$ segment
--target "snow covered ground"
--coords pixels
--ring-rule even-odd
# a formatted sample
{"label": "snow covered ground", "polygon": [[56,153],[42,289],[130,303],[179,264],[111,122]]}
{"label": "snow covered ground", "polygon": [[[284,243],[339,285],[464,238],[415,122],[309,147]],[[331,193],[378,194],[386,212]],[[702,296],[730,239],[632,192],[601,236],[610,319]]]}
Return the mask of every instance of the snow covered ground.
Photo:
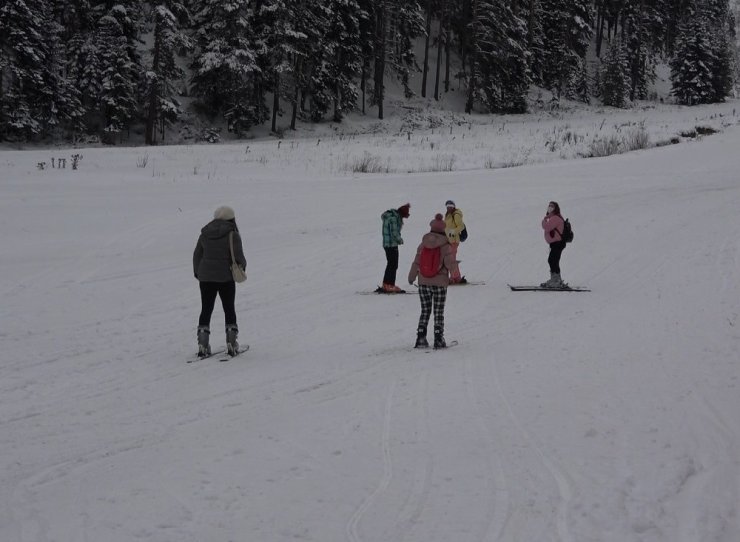
{"label": "snow covered ground", "polygon": [[[551,113],[439,126],[371,135],[329,135],[214,146],[16,151],[0,152],[0,223],[3,235],[0,269],[0,542],[222,542],[434,542],[684,542],[740,540],[740,132],[732,103],[709,108],[662,107],[627,112]],[[461,343],[450,350],[426,353],[412,350],[419,308],[416,296],[358,296],[381,281],[380,213],[409,201],[412,207],[404,232],[399,281],[405,277],[416,245],[448,197],[464,211],[471,238],[459,250],[464,274],[487,284],[451,288],[448,295],[446,336]],[[232,362],[184,363],[194,352],[199,299],[190,259],[199,230],[221,203],[233,206],[245,241],[249,279],[236,293],[241,338],[252,350]],[[547,250],[538,224],[549,200],[557,200],[574,225],[575,241],[563,253],[563,277],[573,284],[590,286],[592,293],[513,293],[505,284],[538,282],[547,277]],[[642,121],[654,142],[701,124],[723,129],[722,133],[655,149],[596,159],[572,160],[602,130],[616,135]],[[367,151],[382,174],[353,173]],[[213,343],[222,346],[222,311],[215,309]],[[66,169],[51,168],[51,158],[67,158]],[[70,155],[83,154],[78,170],[70,169]]]}

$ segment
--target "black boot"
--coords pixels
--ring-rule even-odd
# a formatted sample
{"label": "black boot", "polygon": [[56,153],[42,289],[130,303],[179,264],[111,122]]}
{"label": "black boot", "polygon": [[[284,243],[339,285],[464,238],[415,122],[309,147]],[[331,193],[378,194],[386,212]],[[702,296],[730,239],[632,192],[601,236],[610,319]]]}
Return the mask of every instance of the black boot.
{"label": "black boot", "polygon": [[447,347],[443,334],[443,329],[439,327],[435,327],[434,332],[434,349],[445,348]]}
{"label": "black boot", "polygon": [[415,348],[428,348],[429,344],[426,337],[427,331],[426,327],[420,326],[417,330],[417,336],[415,346]]}
{"label": "black boot", "polygon": [[197,331],[198,347],[198,356],[202,358],[207,357],[211,355],[211,349],[209,343],[209,326],[199,326]]}
{"label": "black boot", "polygon": [[230,324],[226,326],[226,341],[227,351],[229,355],[234,356],[239,352],[239,345],[237,341],[238,332],[238,328],[236,324]]}

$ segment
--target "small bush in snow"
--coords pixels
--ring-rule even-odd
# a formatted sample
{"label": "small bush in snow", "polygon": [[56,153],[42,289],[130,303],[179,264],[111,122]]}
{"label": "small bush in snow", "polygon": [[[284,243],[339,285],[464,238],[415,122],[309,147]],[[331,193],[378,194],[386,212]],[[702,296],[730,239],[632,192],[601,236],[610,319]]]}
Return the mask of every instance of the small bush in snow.
{"label": "small bush in snow", "polygon": [[201,131],[196,137],[196,142],[216,143],[220,142],[220,130],[217,128],[206,128]]}
{"label": "small bush in snow", "polygon": [[369,152],[365,152],[363,156],[355,159],[350,168],[352,172],[359,173],[375,173],[388,172],[389,168],[383,166],[379,157],[371,154]]}
{"label": "small bush in snow", "polygon": [[711,135],[718,132],[719,131],[709,126],[696,126],[695,129],[697,134],[700,135]]}
{"label": "small bush in snow", "polygon": [[435,157],[434,162],[434,171],[446,171],[448,172],[453,170],[456,159],[456,155],[440,155]]}
{"label": "small bush in snow", "polygon": [[680,143],[680,138],[676,136],[675,136],[673,137],[672,137],[668,140],[663,140],[659,141],[654,145],[657,147],[661,147]]}
{"label": "small bush in snow", "polygon": [[650,145],[650,138],[647,131],[642,124],[640,126],[632,130],[624,136],[623,142],[625,151],[630,151],[644,149],[648,148]]}
{"label": "small bush in snow", "polygon": [[608,156],[622,152],[621,147],[623,142],[615,135],[594,139],[590,145],[586,157],[603,157]]}
{"label": "small bush in snow", "polygon": [[146,168],[146,167],[148,163],[149,157],[148,153],[146,153],[138,158],[136,164],[138,168]]}

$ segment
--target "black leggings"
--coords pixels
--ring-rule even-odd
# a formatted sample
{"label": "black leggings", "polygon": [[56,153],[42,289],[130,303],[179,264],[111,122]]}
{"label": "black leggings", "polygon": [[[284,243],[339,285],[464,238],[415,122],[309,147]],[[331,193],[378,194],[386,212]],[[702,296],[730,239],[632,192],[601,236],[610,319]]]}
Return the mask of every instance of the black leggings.
{"label": "black leggings", "polygon": [[202,308],[199,319],[199,326],[209,326],[217,295],[220,297],[224,312],[226,326],[237,324],[235,308],[235,293],[236,291],[235,282],[200,282]]}
{"label": "black leggings", "polygon": [[383,283],[391,284],[395,285],[399,259],[399,251],[398,247],[384,247],[387,263],[384,275]]}
{"label": "black leggings", "polygon": [[558,241],[550,243],[550,251],[548,259],[548,263],[550,268],[550,272],[560,274],[560,261],[561,255],[566,245],[566,242],[561,240],[562,241]]}

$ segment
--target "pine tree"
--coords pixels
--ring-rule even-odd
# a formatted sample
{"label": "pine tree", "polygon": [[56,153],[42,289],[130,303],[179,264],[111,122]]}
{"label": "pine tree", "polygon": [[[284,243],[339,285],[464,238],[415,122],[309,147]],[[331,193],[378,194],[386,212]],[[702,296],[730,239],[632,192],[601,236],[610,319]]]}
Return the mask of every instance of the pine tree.
{"label": "pine tree", "polygon": [[678,28],[678,35],[676,39],[674,56],[671,60],[671,79],[673,86],[672,93],[681,104],[688,105],[711,103],[724,99],[731,86],[728,82],[727,57],[723,55],[727,48],[727,42],[720,37],[725,30],[723,23],[726,19],[716,3],[698,1],[690,7],[689,15]]}
{"label": "pine tree", "polygon": [[616,40],[611,46],[602,60],[602,66],[600,76],[600,90],[602,101],[605,105],[621,108],[627,106],[627,98],[629,90],[629,79],[627,67],[627,61],[621,41]]}
{"label": "pine tree", "polygon": [[710,41],[714,59],[711,67],[712,75],[712,86],[714,93],[712,101],[717,102],[723,101],[732,92],[734,85],[735,62],[734,43],[736,38],[735,33],[735,20],[730,8],[728,0],[708,0],[708,8],[710,25],[713,29],[710,36]]}
{"label": "pine tree", "polygon": [[473,21],[474,31],[470,33],[474,38],[475,62],[471,67],[472,88],[478,87],[473,95],[478,97],[489,111],[501,113],[522,113],[526,111],[526,97],[529,85],[528,62],[526,45],[527,35],[525,22],[514,14],[508,6],[498,0],[479,0]]}
{"label": "pine tree", "polygon": [[258,64],[253,22],[255,17],[250,0],[200,0],[197,5],[199,11],[195,17],[197,30],[195,37],[197,45],[193,68],[193,89],[208,115],[222,114],[228,125],[228,130],[242,136],[252,126],[264,122],[269,116],[264,101],[265,86],[261,68]]}
{"label": "pine tree", "polygon": [[31,139],[45,135],[47,131],[79,117],[81,112],[74,90],[65,78],[64,57],[59,36],[61,29],[52,19],[48,3],[44,0],[9,0],[0,9],[0,136],[15,139]]}
{"label": "pine tree", "polygon": [[113,142],[113,136],[127,129],[136,115],[138,107],[137,82],[140,67],[136,65],[129,54],[128,41],[120,16],[125,19],[126,15],[114,9],[111,13],[102,17],[99,22],[98,41],[99,48],[100,88],[99,102],[101,106],[105,122],[105,130],[107,142]]}
{"label": "pine tree", "polygon": [[331,96],[331,103],[333,107],[332,119],[336,122],[341,121],[345,112],[356,107],[359,94],[354,80],[362,71],[362,48],[359,38],[361,31],[361,19],[364,14],[355,0],[328,0],[326,33],[323,37],[323,68],[320,72],[327,77],[314,79],[315,88],[323,88],[322,96]]}
{"label": "pine tree", "polygon": [[187,20],[189,14],[183,5],[176,1],[170,0],[161,2],[153,6],[150,14],[154,39],[151,51],[151,65],[144,77],[144,85],[141,93],[145,100],[145,140],[148,145],[156,142],[155,127],[161,123],[161,136],[164,137],[164,129],[166,125],[177,120],[181,113],[180,105],[175,97],[176,93],[174,82],[183,78],[184,73],[177,63],[177,54],[179,50],[188,50],[191,46],[190,40],[180,29],[179,20]]}
{"label": "pine tree", "polygon": [[263,0],[258,15],[258,30],[257,42],[259,46],[261,63],[267,86],[273,92],[272,119],[272,131],[277,132],[277,118],[280,113],[280,98],[291,99],[293,95],[292,89],[298,84],[296,70],[301,58],[306,57],[308,35],[299,29],[299,19],[305,15],[305,6],[299,5],[299,0]]}
{"label": "pine tree", "polygon": [[378,118],[382,119],[384,114],[383,110],[385,95],[385,79],[387,68],[400,80],[407,98],[415,95],[409,85],[410,69],[415,66],[415,55],[413,49],[413,39],[424,34],[424,13],[417,0],[363,0],[361,6],[366,13],[373,41],[371,49],[373,54],[373,91],[371,97],[371,103],[378,106]]}
{"label": "pine tree", "polygon": [[540,67],[542,83],[547,87],[559,98],[562,92],[566,91],[573,86],[573,81],[577,77],[592,36],[592,17],[588,0],[541,0],[541,23],[543,35]]}

